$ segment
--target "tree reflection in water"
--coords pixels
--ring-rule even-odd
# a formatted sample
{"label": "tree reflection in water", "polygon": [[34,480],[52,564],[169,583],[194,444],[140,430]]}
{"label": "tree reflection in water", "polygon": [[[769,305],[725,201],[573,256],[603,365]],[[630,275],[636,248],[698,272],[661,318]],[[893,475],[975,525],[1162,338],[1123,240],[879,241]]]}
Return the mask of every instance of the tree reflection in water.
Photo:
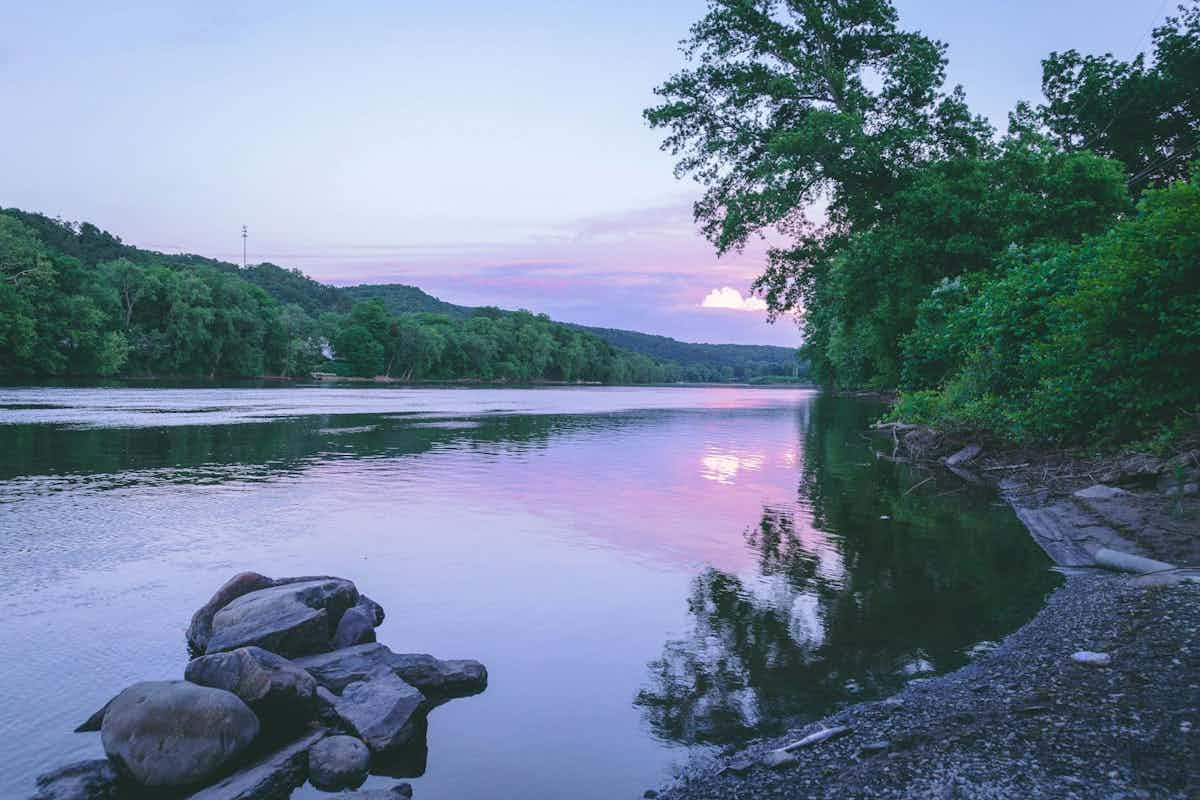
{"label": "tree reflection in water", "polygon": [[687,604],[694,625],[688,637],[666,643],[662,656],[649,664],[649,679],[635,699],[657,737],[687,744],[729,744],[772,733],[825,714],[843,704],[887,694],[915,676],[962,666],[972,644],[1001,638],[1031,616],[1057,581],[1047,560],[1010,513],[987,498],[965,498],[952,483],[926,492],[904,492],[926,476],[874,458],[858,432],[866,426],[861,404],[823,398],[815,402],[805,428],[803,466],[796,503],[765,505],[758,522],[743,532],[744,544],[755,556],[756,568],[740,576],[709,567],[693,580]]}

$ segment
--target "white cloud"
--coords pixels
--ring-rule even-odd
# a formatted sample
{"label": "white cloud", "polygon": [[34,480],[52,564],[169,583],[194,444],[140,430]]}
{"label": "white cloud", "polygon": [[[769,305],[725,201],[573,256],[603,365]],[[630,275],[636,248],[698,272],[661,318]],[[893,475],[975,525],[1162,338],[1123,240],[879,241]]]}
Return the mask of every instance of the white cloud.
{"label": "white cloud", "polygon": [[711,291],[707,294],[700,305],[704,308],[712,308],[759,312],[767,310],[767,303],[762,299],[749,294],[744,298],[739,290],[726,286]]}

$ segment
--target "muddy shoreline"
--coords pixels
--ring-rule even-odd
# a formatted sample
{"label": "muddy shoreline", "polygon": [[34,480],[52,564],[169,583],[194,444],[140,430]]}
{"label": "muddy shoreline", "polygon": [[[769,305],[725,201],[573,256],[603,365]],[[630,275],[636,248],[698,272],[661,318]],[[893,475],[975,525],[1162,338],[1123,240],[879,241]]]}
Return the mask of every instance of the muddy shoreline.
{"label": "muddy shoreline", "polygon": [[[666,800],[790,798],[1187,798],[1200,796],[1200,584],[1190,580],[1193,569],[1141,576],[1096,569],[1093,555],[1107,547],[1188,567],[1200,566],[1200,497],[1184,488],[1197,478],[1200,454],[1186,449],[1165,460],[1142,455],[1088,459],[1068,454],[1007,451],[988,456],[983,450],[950,467],[961,480],[993,487],[1014,509],[1067,578],[1031,621],[963,668],[940,677],[914,680],[892,698],[853,705],[783,736],[757,742],[728,757],[692,762],[657,796]],[[886,432],[895,446],[889,458],[921,460],[927,469],[946,469],[945,460],[971,443],[912,428]],[[1081,663],[1073,657],[1080,652],[1104,653],[1107,665]],[[835,729],[840,735],[797,747],[807,735]]]}

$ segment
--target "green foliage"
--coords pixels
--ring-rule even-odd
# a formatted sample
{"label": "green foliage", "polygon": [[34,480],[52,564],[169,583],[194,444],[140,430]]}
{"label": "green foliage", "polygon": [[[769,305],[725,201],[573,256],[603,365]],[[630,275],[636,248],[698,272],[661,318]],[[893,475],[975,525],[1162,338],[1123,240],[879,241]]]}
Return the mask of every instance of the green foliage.
{"label": "green foliage", "polygon": [[1189,156],[1196,151],[1200,122],[1200,6],[1181,6],[1179,16],[1171,17],[1153,31],[1153,56],[1149,65],[1142,54],[1126,63],[1109,54],[1101,56],[1083,55],[1074,50],[1053,53],[1043,61],[1043,89],[1048,102],[1039,110],[1043,121],[1064,149],[1087,148],[1123,163],[1137,189],[1186,179]]}
{"label": "green foliage", "polygon": [[[1044,106],[1017,105],[1003,137],[969,113],[962,89],[944,89],[945,46],[901,29],[890,0],[845,3],[834,0],[713,0],[683,46],[691,64],[657,89],[664,102],[644,112],[651,125],[665,129],[664,148],[678,156],[677,173],[695,176],[707,189],[694,214],[720,253],[774,227],[790,244],[773,248],[755,285],[773,314],[799,313],[805,338],[801,352],[819,381],[841,387],[906,388],[898,410],[905,418],[985,428],[1019,438],[1081,439],[1099,430],[1116,439],[1140,435],[1197,406],[1181,365],[1195,356],[1194,242],[1186,208],[1185,162],[1197,152],[1200,99],[1200,4],[1190,4],[1155,30],[1153,60],[1056,54],[1043,61]],[[1134,218],[1133,199],[1149,184],[1167,187],[1167,195],[1150,192]],[[808,216],[817,203],[825,205],[819,222]]]}
{"label": "green foliage", "polygon": [[[642,354],[622,351],[590,332],[523,311],[472,309],[469,314],[392,313],[384,296],[349,305],[330,301],[323,287],[298,273],[265,264],[242,271],[231,265],[188,256],[170,257],[134,249],[92,226],[69,224],[22,212],[0,212],[0,376],[125,375],[229,377],[272,375],[297,378],[325,368],[357,378],[383,376],[405,380],[556,381],[639,383],[676,381],[682,370]],[[309,309],[325,309],[315,319]]]}
{"label": "green foliage", "polygon": [[[929,380],[934,359],[947,380],[942,391],[917,391],[904,395],[896,410],[902,418],[937,424],[970,424],[1021,439],[1079,440],[1092,433],[1115,442],[1150,435],[1200,406],[1200,382],[1194,377],[1200,354],[1200,179],[1146,192],[1134,216],[1077,245],[1062,245],[1009,254],[1003,272],[970,294],[959,289],[936,291],[921,307],[921,322],[906,344],[913,386]],[[941,334],[922,341],[919,334],[937,328]]]}

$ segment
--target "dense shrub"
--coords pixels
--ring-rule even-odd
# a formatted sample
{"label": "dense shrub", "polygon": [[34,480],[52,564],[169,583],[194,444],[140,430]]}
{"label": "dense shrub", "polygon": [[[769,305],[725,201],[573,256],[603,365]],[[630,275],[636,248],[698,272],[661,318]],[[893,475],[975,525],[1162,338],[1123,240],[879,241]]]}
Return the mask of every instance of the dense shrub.
{"label": "dense shrub", "polygon": [[941,389],[907,393],[897,407],[897,416],[932,423],[982,426],[1021,439],[1077,440],[1091,436],[1119,441],[1148,434],[1198,407],[1200,398],[1200,173],[1194,179],[1147,192],[1133,216],[1075,246],[1062,245],[1006,254],[1001,270],[969,293],[959,284],[945,282],[921,305],[916,328],[904,341],[905,373],[916,387],[940,372]]}

